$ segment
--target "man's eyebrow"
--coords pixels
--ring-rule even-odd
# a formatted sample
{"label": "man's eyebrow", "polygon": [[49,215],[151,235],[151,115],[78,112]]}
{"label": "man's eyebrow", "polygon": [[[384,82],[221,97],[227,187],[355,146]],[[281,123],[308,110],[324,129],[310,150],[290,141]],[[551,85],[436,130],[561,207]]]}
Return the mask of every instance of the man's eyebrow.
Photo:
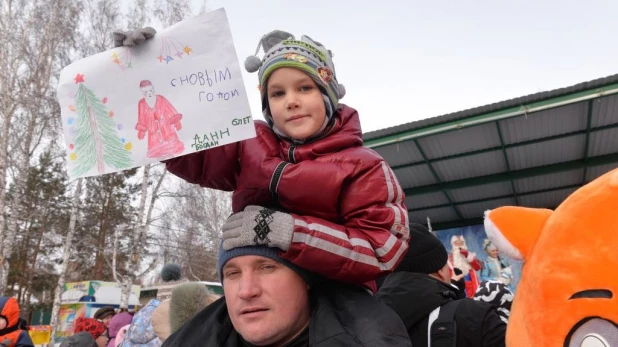
{"label": "man's eyebrow", "polygon": [[230,262],[227,263],[223,266],[222,271],[230,267],[234,267],[235,266],[234,264],[230,264]]}
{"label": "man's eyebrow", "polygon": [[[265,259],[261,259],[255,260],[254,265],[258,265],[258,266],[263,264],[266,263],[278,264],[278,262],[272,259],[266,258]],[[223,270],[229,267],[236,267],[236,265],[232,263],[231,259],[230,261],[226,263],[226,265],[221,269]]]}
{"label": "man's eyebrow", "polygon": [[569,299],[569,300],[576,299],[589,298],[610,299],[613,297],[613,293],[609,290],[605,289],[588,289],[590,290],[586,290],[580,291],[572,295]]}
{"label": "man's eyebrow", "polygon": [[262,259],[256,260],[255,264],[257,265],[261,265],[265,263],[270,263],[274,264],[277,263],[278,265],[278,262],[272,259],[266,258],[268,259]]}

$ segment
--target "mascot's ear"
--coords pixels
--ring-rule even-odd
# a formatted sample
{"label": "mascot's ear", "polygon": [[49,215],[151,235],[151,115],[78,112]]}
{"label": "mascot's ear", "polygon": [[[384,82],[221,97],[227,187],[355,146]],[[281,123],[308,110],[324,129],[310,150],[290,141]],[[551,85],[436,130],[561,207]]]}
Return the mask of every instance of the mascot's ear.
{"label": "mascot's ear", "polygon": [[488,237],[499,250],[511,258],[518,260],[526,260],[531,255],[535,245],[547,221],[553,212],[553,210],[528,208],[511,206],[506,206],[485,212],[485,229]]}

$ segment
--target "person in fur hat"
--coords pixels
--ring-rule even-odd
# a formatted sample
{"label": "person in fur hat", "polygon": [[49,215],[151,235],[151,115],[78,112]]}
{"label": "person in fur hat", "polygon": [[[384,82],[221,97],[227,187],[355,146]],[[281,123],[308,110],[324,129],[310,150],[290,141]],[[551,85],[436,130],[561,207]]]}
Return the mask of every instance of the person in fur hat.
{"label": "person in fur hat", "polygon": [[201,284],[197,282],[189,282],[180,285],[174,288],[170,302],[170,306],[169,310],[170,316],[170,331],[173,332],[177,330],[196,314],[201,311],[210,304],[218,299],[218,297],[210,293],[204,284]]}
{"label": "person in fur hat", "polygon": [[191,318],[220,297],[210,293],[204,284],[197,282],[188,282],[176,286],[172,292],[171,298],[164,301],[153,311],[152,320],[153,329],[158,338],[163,342],[167,339],[169,335],[177,330],[181,327]]}
{"label": "person in fur hat", "polygon": [[[223,230],[223,249],[228,250],[240,247],[261,245],[278,249],[287,261],[330,278],[356,284],[365,283],[375,289],[374,281],[379,275],[391,272],[398,263],[408,247],[408,214],[403,191],[388,163],[376,152],[363,146],[362,133],[358,111],[339,102],[345,96],[345,88],[339,83],[333,60],[333,53],[321,43],[307,36],[297,39],[289,32],[274,30],[261,37],[255,55],[246,59],[245,67],[248,72],[257,72],[265,121],[254,121],[257,137],[165,160],[168,171],[191,183],[209,188],[234,192],[232,199],[233,214]],[[115,32],[115,45],[130,46],[155,35],[152,29],[142,32]],[[260,47],[265,52],[262,59],[257,57]]]}

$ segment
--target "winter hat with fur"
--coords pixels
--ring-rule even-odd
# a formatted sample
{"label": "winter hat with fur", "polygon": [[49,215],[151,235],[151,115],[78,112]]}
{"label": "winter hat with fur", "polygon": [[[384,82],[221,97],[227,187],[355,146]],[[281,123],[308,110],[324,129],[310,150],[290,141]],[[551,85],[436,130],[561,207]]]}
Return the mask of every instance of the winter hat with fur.
{"label": "winter hat with fur", "polygon": [[[274,30],[260,38],[255,55],[248,57],[245,61],[245,67],[248,72],[258,71],[259,83],[262,96],[262,107],[265,118],[271,126],[274,126],[268,105],[267,90],[267,81],[272,72],[281,67],[289,67],[298,69],[308,74],[316,83],[324,96],[327,120],[331,118],[337,108],[339,101],[345,94],[345,87],[338,83],[332,59],[334,55],[320,43],[307,36],[302,36],[299,41],[290,33],[278,30]],[[261,46],[266,55],[260,60],[257,56]]]}
{"label": "winter hat with fur", "polygon": [[216,298],[210,294],[205,285],[197,282],[188,282],[179,285],[174,288],[170,302],[169,315],[170,328],[172,333],[179,329],[181,327],[191,318],[197,313],[216,300]]}

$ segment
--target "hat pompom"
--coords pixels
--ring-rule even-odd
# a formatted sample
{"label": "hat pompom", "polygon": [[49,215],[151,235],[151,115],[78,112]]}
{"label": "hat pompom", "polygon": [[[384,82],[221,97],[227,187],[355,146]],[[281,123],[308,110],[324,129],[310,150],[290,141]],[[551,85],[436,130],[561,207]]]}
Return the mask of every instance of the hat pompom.
{"label": "hat pompom", "polygon": [[261,60],[256,56],[254,55],[246,58],[245,63],[244,61],[245,68],[248,72],[252,73],[258,71],[262,64]]}
{"label": "hat pompom", "polygon": [[180,280],[182,276],[182,272],[181,267],[177,264],[171,263],[169,263],[164,265],[162,269],[160,274],[163,281],[164,282],[176,281]]}
{"label": "hat pompom", "polygon": [[338,98],[341,99],[345,96],[346,92],[346,88],[342,84],[338,84]]}

